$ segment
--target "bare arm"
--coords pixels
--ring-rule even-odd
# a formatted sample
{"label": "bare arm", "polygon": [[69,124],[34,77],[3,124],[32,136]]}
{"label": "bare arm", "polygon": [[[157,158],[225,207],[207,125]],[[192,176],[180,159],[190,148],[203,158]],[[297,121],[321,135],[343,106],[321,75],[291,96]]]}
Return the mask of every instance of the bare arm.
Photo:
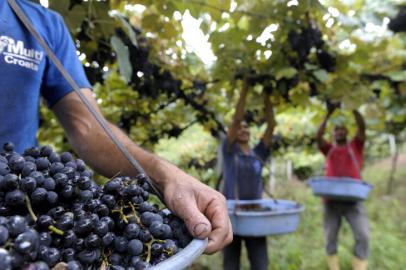
{"label": "bare arm", "polygon": [[274,128],[275,128],[276,124],[272,103],[271,103],[269,95],[264,92],[264,96],[265,116],[267,124],[267,127],[264,134],[262,138],[264,145],[268,148],[271,146]]}
{"label": "bare arm", "polygon": [[[167,205],[171,210],[185,221],[191,234],[199,238],[209,238],[209,245],[205,253],[212,253],[219,250],[231,241],[232,237],[231,226],[229,221],[224,196],[184,172],[172,164],[143,149],[131,141],[119,128],[110,124],[113,131],[118,138],[130,152],[140,163],[147,173],[155,182],[164,195],[164,199]],[[111,141],[78,97],[76,93],[72,92],[60,100],[52,109],[64,128],[69,141],[76,153],[98,172],[108,177],[119,173],[123,175],[135,176],[137,172],[132,167]],[[82,89],[85,95],[94,107],[100,112],[91,91],[87,89]]]}
{"label": "bare arm", "polygon": [[323,138],[323,136],[324,136],[327,123],[328,120],[334,111],[336,107],[332,107],[334,108],[329,109],[323,121],[319,127],[319,128],[316,135],[316,141],[318,145],[318,146],[321,150],[327,143]]}
{"label": "bare arm", "polygon": [[353,110],[353,114],[357,125],[357,132],[356,137],[361,141],[365,141],[366,137],[365,133],[366,127],[365,122],[362,116],[357,110]]}
{"label": "bare arm", "polygon": [[231,145],[235,140],[236,139],[238,130],[240,126],[241,121],[243,120],[246,101],[247,94],[249,86],[249,85],[246,79],[245,79],[243,83],[243,85],[242,90],[241,90],[239,99],[236,106],[236,111],[233,117],[233,120],[231,125],[228,130],[227,137],[229,145]]}

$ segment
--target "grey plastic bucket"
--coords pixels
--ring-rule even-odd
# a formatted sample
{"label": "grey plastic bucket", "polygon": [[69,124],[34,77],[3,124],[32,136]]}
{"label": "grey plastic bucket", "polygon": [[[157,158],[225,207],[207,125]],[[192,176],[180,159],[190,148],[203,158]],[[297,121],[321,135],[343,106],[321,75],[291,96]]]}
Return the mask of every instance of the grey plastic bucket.
{"label": "grey plastic bucket", "polygon": [[356,179],[345,177],[314,177],[309,179],[308,184],[311,188],[314,195],[319,196],[330,199],[338,200],[351,201],[356,201],[363,200],[367,199],[369,193],[372,188],[371,184]]}
{"label": "grey plastic bucket", "polygon": [[[234,235],[257,237],[261,236],[285,234],[295,232],[300,222],[300,215],[304,210],[304,206],[295,202],[286,200],[262,199],[258,200],[227,200],[228,210],[233,229]],[[263,207],[268,207],[272,209],[268,211],[247,211],[236,209],[236,205],[240,206],[248,204],[257,204]]]}
{"label": "grey plastic bucket", "polygon": [[183,249],[173,256],[162,262],[158,264],[148,268],[148,269],[153,270],[180,270],[184,269],[192,264],[194,260],[196,260],[203,252],[206,248],[208,243],[207,239],[204,240],[194,239]]}

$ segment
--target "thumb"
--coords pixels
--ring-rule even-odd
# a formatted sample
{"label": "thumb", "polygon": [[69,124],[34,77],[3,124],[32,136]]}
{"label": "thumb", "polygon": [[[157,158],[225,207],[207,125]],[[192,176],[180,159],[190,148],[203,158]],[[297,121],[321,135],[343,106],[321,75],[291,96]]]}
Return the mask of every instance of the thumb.
{"label": "thumb", "polygon": [[193,237],[203,239],[208,237],[211,232],[212,228],[210,222],[205,216],[198,208],[196,203],[196,199],[191,196],[186,196],[178,195],[174,200],[173,209],[176,209],[175,213],[184,221],[189,231]]}

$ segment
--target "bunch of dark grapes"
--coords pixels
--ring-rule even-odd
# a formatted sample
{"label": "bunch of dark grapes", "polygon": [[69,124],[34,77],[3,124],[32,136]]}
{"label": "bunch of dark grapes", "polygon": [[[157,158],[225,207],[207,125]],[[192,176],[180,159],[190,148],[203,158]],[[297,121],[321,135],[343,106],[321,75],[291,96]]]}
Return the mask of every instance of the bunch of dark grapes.
{"label": "bunch of dark grapes", "polygon": [[14,151],[14,146],[7,142],[0,153],[0,269],[5,270],[21,269],[40,270],[50,269],[63,262],[67,270],[94,269],[146,269],[165,260],[187,245],[192,239],[183,222],[165,209],[159,209],[158,205],[150,202],[150,188],[142,174],[134,179],[127,177],[115,177],[103,186],[97,185],[92,178],[93,174],[81,159],[74,159],[71,153],[65,152],[59,155],[50,146],[27,148],[22,155]]}

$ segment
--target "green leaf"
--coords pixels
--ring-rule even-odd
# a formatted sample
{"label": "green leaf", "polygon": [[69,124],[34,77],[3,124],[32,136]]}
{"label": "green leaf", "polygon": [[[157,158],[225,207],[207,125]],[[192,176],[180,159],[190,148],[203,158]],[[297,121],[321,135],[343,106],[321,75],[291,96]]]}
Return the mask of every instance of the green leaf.
{"label": "green leaf", "polygon": [[280,69],[276,71],[275,78],[278,80],[282,78],[286,78],[289,79],[293,77],[297,74],[297,70],[295,68],[291,67],[286,67],[281,69]]}
{"label": "green leaf", "polygon": [[136,34],[133,29],[131,25],[123,15],[119,13],[114,13],[113,17],[114,17],[120,20],[120,21],[123,25],[124,26],[129,37],[134,46],[138,47],[138,44]]}
{"label": "green leaf", "polygon": [[329,76],[326,70],[322,69],[318,69],[318,70],[313,71],[313,75],[321,82],[326,82],[328,80]]}
{"label": "green leaf", "polygon": [[121,39],[115,36],[113,36],[110,41],[112,46],[116,53],[117,54],[119,69],[120,74],[124,77],[127,83],[129,83],[130,82],[133,70],[132,71],[132,66],[129,59],[129,51],[127,46],[123,43]]}
{"label": "green leaf", "polygon": [[385,73],[384,75],[388,76],[391,80],[399,82],[406,81],[406,70],[402,70],[404,71],[393,71]]}

